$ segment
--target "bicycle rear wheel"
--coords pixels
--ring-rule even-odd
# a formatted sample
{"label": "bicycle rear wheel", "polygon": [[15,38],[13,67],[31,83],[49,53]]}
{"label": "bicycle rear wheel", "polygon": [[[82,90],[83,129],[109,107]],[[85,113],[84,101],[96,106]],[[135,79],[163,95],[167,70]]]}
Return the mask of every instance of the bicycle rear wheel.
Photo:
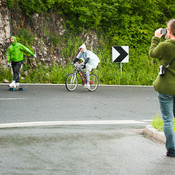
{"label": "bicycle rear wheel", "polygon": [[78,84],[78,79],[76,75],[76,73],[72,73],[67,76],[65,85],[67,90],[69,91],[73,91],[77,88]]}
{"label": "bicycle rear wheel", "polygon": [[93,91],[95,91],[98,87],[98,78],[95,74],[91,74],[90,77],[89,81],[90,87],[90,89],[87,89],[92,92]]}

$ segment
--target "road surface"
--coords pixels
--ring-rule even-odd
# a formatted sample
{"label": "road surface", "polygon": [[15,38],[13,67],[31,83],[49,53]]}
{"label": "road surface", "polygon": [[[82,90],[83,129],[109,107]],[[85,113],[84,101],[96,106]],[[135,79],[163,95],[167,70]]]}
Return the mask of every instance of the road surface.
{"label": "road surface", "polygon": [[[3,126],[0,130],[0,174],[5,175],[27,174],[32,175],[100,175],[153,175],[157,174],[162,175],[167,174],[174,175],[175,171],[174,167],[175,159],[162,156],[165,151],[164,144],[146,137],[142,134],[146,125],[151,123],[152,118],[159,112],[159,106],[157,96],[152,87],[127,87],[123,86],[111,87],[99,87],[96,92],[91,93],[81,87],[74,92],[68,92],[64,86],[28,86],[24,92],[9,92],[6,86],[0,86],[0,126]],[[4,128],[5,124],[9,126]]]}

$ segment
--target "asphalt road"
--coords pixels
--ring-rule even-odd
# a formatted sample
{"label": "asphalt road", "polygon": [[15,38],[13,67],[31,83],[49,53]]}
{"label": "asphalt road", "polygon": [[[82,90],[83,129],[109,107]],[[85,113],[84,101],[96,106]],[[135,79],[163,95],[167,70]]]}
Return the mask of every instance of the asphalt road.
{"label": "asphalt road", "polygon": [[0,123],[21,122],[48,121],[52,121],[89,120],[136,120],[140,121],[147,120],[151,120],[156,114],[159,110],[159,106],[156,92],[150,87],[127,87],[123,86],[113,87],[100,87],[94,92],[90,92],[80,86],[76,91],[72,92],[67,91],[64,86],[27,86],[24,92],[17,91],[13,92],[8,90],[7,86],[0,86],[0,110],[1,112]]}
{"label": "asphalt road", "polygon": [[175,159],[162,156],[165,149],[163,144],[145,137],[139,133],[139,130],[127,127],[116,126],[98,126],[94,127],[80,126],[41,127],[33,128],[3,129],[0,130],[0,173],[2,175],[76,175],[134,175],[174,175],[175,171],[174,167]]}
{"label": "asphalt road", "polygon": [[[54,126],[50,126],[9,128],[0,129],[0,174],[5,175],[72,175],[148,175],[165,174],[174,175],[175,171],[174,167],[175,159],[162,156],[165,151],[164,144],[146,137],[142,134],[145,127],[156,114],[159,110],[158,100],[153,88],[149,87],[137,88],[139,87],[99,87],[96,92],[91,93],[81,87],[74,92],[68,92],[64,86],[28,86],[24,92],[9,92],[6,86],[0,86],[0,124],[19,122],[30,122],[63,121],[67,122],[72,121],[76,121],[80,124],[70,124],[66,123],[62,124],[58,123]],[[116,124],[112,123],[106,123],[110,121],[116,121]],[[87,122],[92,121],[98,122],[91,124]],[[97,123],[103,121],[107,122],[103,124]],[[87,124],[81,124],[82,120]]]}

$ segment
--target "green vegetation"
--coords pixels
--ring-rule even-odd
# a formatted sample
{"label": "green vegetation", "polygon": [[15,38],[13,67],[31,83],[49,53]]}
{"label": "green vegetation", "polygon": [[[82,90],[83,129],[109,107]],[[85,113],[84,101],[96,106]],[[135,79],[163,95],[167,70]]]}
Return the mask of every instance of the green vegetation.
{"label": "green vegetation", "polygon": [[[52,46],[59,45],[64,40],[65,44],[62,53],[66,61],[67,67],[59,66],[53,69],[61,69],[59,70],[54,70],[56,78],[50,79],[42,76],[46,75],[45,71],[52,75],[53,68],[49,68],[48,70],[41,66],[37,68],[36,72],[40,72],[39,73],[38,80],[63,83],[62,75],[70,71],[69,64],[76,57],[78,46],[84,42],[80,36],[83,31],[95,31],[97,34],[99,43],[94,50],[94,51],[99,57],[101,61],[96,72],[98,77],[99,77],[100,83],[107,84],[145,85],[151,85],[156,77],[158,72],[158,60],[149,57],[148,53],[152,36],[153,36],[156,29],[160,27],[165,28],[167,20],[174,18],[175,6],[175,1],[169,0],[146,0],[148,1],[140,0],[93,0],[95,1],[87,0],[41,0],[7,0],[7,5],[9,9],[13,10],[17,9],[23,13],[30,17],[34,13],[48,13],[55,12],[63,18],[65,22],[66,33],[61,40],[54,34],[49,34],[47,30],[46,31]],[[112,45],[123,46],[129,46],[129,63],[123,64],[123,73],[121,77],[120,68],[118,63],[112,63]],[[27,45],[32,46],[32,38],[28,38],[24,28],[22,34],[18,32],[18,38],[21,43],[24,35],[27,37],[24,41]],[[32,78],[37,76],[33,70],[29,75],[29,80],[35,82]],[[44,77],[42,80],[39,77]]]}
{"label": "green vegetation", "polygon": [[34,41],[34,35],[33,35],[26,29],[18,29],[16,36],[17,34],[17,41],[24,44],[25,46],[30,48],[30,45],[32,45]]}
{"label": "green vegetation", "polygon": [[69,65],[66,69],[63,67],[54,65],[51,67],[38,66],[38,68],[37,69],[30,72],[29,74],[30,75],[25,77],[25,80],[21,80],[22,83],[28,82],[29,83],[55,83],[53,84],[65,83],[66,78],[68,74],[69,73],[73,71],[73,68],[70,66]]}
{"label": "green vegetation", "polygon": [[[162,119],[160,115],[160,113],[156,113],[158,114],[153,118],[152,125],[153,127],[159,131],[163,131],[163,123]],[[175,132],[175,119],[173,119],[174,129]]]}
{"label": "green vegetation", "polygon": [[5,78],[10,81],[12,80],[12,74],[11,69],[4,69],[1,65],[0,67],[0,76],[1,74],[0,78],[0,82],[3,82],[4,78]]}

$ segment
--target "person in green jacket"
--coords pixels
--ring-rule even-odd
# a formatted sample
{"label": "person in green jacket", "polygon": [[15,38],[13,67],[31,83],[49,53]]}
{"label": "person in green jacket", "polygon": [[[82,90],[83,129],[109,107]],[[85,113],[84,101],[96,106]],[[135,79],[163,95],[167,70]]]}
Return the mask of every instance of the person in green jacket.
{"label": "person in green jacket", "polygon": [[10,39],[11,43],[12,43],[9,47],[7,55],[7,63],[8,67],[10,66],[10,62],[11,62],[13,73],[13,80],[11,84],[9,84],[10,89],[11,88],[14,88],[19,87],[19,75],[21,66],[23,62],[23,52],[27,52],[36,58],[36,55],[26,47],[23,45],[17,42],[16,37],[12,36]]}
{"label": "person in green jacket", "polygon": [[[154,87],[158,94],[158,97],[160,105],[161,114],[163,121],[163,126],[166,139],[166,146],[167,152],[164,154],[171,157],[175,157],[175,135],[174,131],[173,122],[174,114],[173,114],[175,107],[174,109],[175,97],[175,61],[167,68],[164,76],[158,75],[156,79],[153,84]],[[175,19],[171,19],[167,24],[167,27],[164,34],[162,33],[162,29],[160,28],[155,31],[155,35],[152,39],[151,46],[150,45],[149,55],[154,58],[158,58],[159,60],[160,65],[162,65],[167,66],[175,57]],[[166,40],[162,42],[160,42],[160,40],[163,35],[165,35]]]}

